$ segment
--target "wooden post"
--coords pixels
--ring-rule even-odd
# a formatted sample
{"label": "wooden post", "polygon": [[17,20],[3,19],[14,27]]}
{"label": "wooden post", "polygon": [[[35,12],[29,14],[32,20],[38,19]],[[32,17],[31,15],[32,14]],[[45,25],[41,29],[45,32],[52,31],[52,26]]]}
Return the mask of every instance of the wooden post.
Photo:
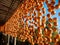
{"label": "wooden post", "polygon": [[14,39],[14,45],[16,45],[16,36]]}
{"label": "wooden post", "polygon": [[10,39],[10,35],[6,35],[8,36],[8,40],[7,45],[9,45]]}

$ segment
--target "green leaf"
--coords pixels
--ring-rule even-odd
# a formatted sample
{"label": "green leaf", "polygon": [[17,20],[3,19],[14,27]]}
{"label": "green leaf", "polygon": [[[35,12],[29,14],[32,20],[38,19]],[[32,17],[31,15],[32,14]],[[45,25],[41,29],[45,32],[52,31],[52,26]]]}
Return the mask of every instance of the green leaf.
{"label": "green leaf", "polygon": [[54,45],[54,42],[50,42],[50,45]]}
{"label": "green leaf", "polygon": [[52,35],[52,39],[54,39],[54,37],[58,34],[57,30],[56,32],[53,32]]}

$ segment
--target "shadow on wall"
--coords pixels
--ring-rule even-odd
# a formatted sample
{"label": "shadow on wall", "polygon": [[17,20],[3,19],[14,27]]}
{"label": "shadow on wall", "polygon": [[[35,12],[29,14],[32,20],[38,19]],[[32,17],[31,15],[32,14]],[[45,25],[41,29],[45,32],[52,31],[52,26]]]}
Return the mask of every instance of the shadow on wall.
{"label": "shadow on wall", "polygon": [[[7,45],[8,41],[8,36],[3,34],[4,33],[0,32],[0,45]],[[27,40],[24,42],[17,40],[16,41],[16,45],[30,45],[32,44],[27,41]],[[9,45],[14,45],[14,37],[10,36],[9,41]]]}
{"label": "shadow on wall", "polygon": [[2,32],[0,32],[0,45],[6,45],[7,43],[7,37],[5,35],[4,36]]}
{"label": "shadow on wall", "polygon": [[23,2],[23,0],[6,0],[8,1],[4,0],[0,0],[0,26],[4,25],[12,15],[17,8],[19,4]]}

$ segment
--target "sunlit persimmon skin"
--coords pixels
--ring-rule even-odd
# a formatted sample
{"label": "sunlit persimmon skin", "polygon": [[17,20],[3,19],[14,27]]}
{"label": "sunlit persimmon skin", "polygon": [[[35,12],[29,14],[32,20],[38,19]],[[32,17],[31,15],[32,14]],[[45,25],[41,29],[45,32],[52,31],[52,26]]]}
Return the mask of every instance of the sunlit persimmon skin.
{"label": "sunlit persimmon skin", "polygon": [[42,20],[42,23],[45,24],[46,22],[46,20]]}
{"label": "sunlit persimmon skin", "polygon": [[[53,29],[51,28],[53,25],[51,24],[51,22],[55,22],[54,25],[57,26],[57,22],[56,22],[57,20],[56,19],[53,19],[51,18],[51,14],[54,15],[55,13],[54,11],[56,7],[53,6],[55,4],[55,0],[53,0],[51,1],[51,4],[49,4],[47,0],[41,0],[40,2],[39,0],[35,0],[35,2],[31,0],[31,4],[29,4],[29,6],[25,7],[25,10],[24,11],[27,13],[25,15],[30,11],[30,16],[27,15],[26,17],[23,17],[26,18],[26,24],[27,25],[25,29],[22,29],[26,31],[21,31],[24,32],[24,34],[22,35],[22,37],[26,36],[26,39],[28,39],[29,42],[32,43],[32,45],[34,45],[37,41],[38,45],[50,45],[49,42],[52,42],[51,36],[52,37],[52,32],[56,31],[57,29]],[[42,15],[45,14],[45,12],[46,10],[44,9],[43,4],[44,1],[46,2],[47,5],[48,5],[48,10],[51,14],[47,14],[47,17],[48,17],[48,21],[50,24],[47,24],[50,28],[49,29],[45,28],[46,27],[46,24],[45,24],[46,23],[46,17]],[[33,27],[31,25],[34,24],[37,27],[37,31],[38,33],[37,34],[35,32],[34,26]],[[42,29],[44,29],[44,34],[47,38],[42,38],[43,34],[42,34]],[[32,38],[34,35],[36,35],[34,40]],[[25,5],[27,4],[28,5],[27,2],[30,2],[30,1],[27,0]],[[40,20],[40,17],[42,16],[42,20]],[[36,10],[38,12],[38,14],[34,10]],[[30,23],[30,25],[28,24],[28,22],[30,20],[29,24]],[[37,6],[34,8],[35,5]],[[45,41],[45,44],[44,43],[43,41]],[[31,8],[31,11],[30,11],[30,8]],[[42,12],[41,12],[41,9],[42,9]],[[34,16],[31,15],[34,14]],[[31,21],[33,19],[33,21]],[[24,6],[21,6],[24,7]],[[29,28],[28,25],[29,25]],[[40,23],[42,23],[40,24]],[[48,31],[48,30],[50,30]],[[42,40],[40,41],[40,40]],[[46,42],[47,41],[47,43]],[[33,2],[33,3],[32,3]],[[32,7],[33,7],[33,8]],[[23,8],[22,8],[23,9]],[[54,21],[53,21],[54,20]],[[45,29],[44,28],[45,28]],[[29,30],[29,31],[28,31]],[[26,33],[25,33],[26,32]],[[48,40],[47,39],[48,39]]]}
{"label": "sunlit persimmon skin", "polygon": [[52,42],[52,39],[51,38],[47,38],[48,43],[49,42]]}
{"label": "sunlit persimmon skin", "polygon": [[56,4],[55,9],[59,9],[59,5],[57,5]]}
{"label": "sunlit persimmon skin", "polygon": [[48,36],[47,35],[48,30],[46,29],[44,29],[44,36]]}
{"label": "sunlit persimmon skin", "polygon": [[45,14],[46,13],[46,9],[44,8],[42,8],[42,13]]}
{"label": "sunlit persimmon skin", "polygon": [[52,16],[49,14],[47,14],[47,17],[50,18]]}
{"label": "sunlit persimmon skin", "polygon": [[42,11],[47,9],[43,8],[42,7]]}
{"label": "sunlit persimmon skin", "polygon": [[48,20],[49,22],[53,22],[52,18],[49,18]]}
{"label": "sunlit persimmon skin", "polygon": [[58,14],[60,17],[60,12]]}
{"label": "sunlit persimmon skin", "polygon": [[54,38],[53,42],[58,42],[59,40],[60,39]]}
{"label": "sunlit persimmon skin", "polygon": [[42,16],[42,22],[43,24],[46,23],[46,16]]}
{"label": "sunlit persimmon skin", "polygon": [[55,13],[57,12],[53,11],[52,10],[51,15],[55,15]]}
{"label": "sunlit persimmon skin", "polygon": [[57,17],[53,18],[53,22],[57,22],[57,18],[55,18]]}
{"label": "sunlit persimmon skin", "polygon": [[51,38],[52,36],[53,35],[48,33],[47,32],[46,37]]}
{"label": "sunlit persimmon skin", "polygon": [[[50,5],[49,3],[48,8],[51,9],[51,12],[55,10],[55,5],[54,7],[51,3]],[[48,11],[49,11],[49,10],[48,9]]]}
{"label": "sunlit persimmon skin", "polygon": [[42,43],[37,44],[39,45],[44,45],[43,41]]}
{"label": "sunlit persimmon skin", "polygon": [[58,5],[59,9],[60,7],[60,0],[59,0]]}
{"label": "sunlit persimmon skin", "polygon": [[58,39],[59,42],[60,36],[58,33],[55,38]]}
{"label": "sunlit persimmon skin", "polygon": [[36,12],[34,10],[34,14],[36,17]]}
{"label": "sunlit persimmon skin", "polygon": [[37,6],[36,9],[38,11],[40,11],[40,6]]}
{"label": "sunlit persimmon skin", "polygon": [[45,42],[44,45],[49,45],[49,43],[47,42]]}
{"label": "sunlit persimmon skin", "polygon": [[46,16],[42,16],[42,20],[45,20],[46,18]]}
{"label": "sunlit persimmon skin", "polygon": [[57,28],[53,28],[53,32],[56,32],[57,30]]}
{"label": "sunlit persimmon skin", "polygon": [[46,4],[48,5],[48,0],[46,0]]}
{"label": "sunlit persimmon skin", "polygon": [[44,14],[42,12],[38,12],[38,17],[40,17]]}
{"label": "sunlit persimmon skin", "polygon": [[[19,6],[17,10],[10,19],[9,21],[8,19],[8,21],[4,26],[0,27],[0,31],[1,31],[14,37],[18,37],[18,39],[23,41],[24,43],[26,39],[27,40],[33,45],[36,43],[39,45],[51,45],[48,43],[52,42],[56,43],[53,45],[59,45],[57,43],[60,38],[60,36],[58,33],[55,37],[54,35],[54,39],[52,39],[52,35],[53,37],[52,33],[57,32],[57,28],[56,27],[58,26],[57,19],[56,17],[52,18],[52,16],[56,14],[55,10],[60,8],[60,0],[59,1],[57,5],[55,5],[55,0],[50,0],[52,2],[49,2],[49,0],[24,0],[25,1],[21,4]],[[46,10],[44,6],[44,3],[46,3],[46,4],[48,8],[49,9],[47,9],[49,13],[46,15]],[[60,13],[57,15],[60,16]],[[47,20],[47,25],[46,23]]]}
{"label": "sunlit persimmon skin", "polygon": [[51,22],[50,24],[49,22],[48,27],[51,28],[52,26]]}
{"label": "sunlit persimmon skin", "polygon": [[50,12],[52,12],[52,9],[50,8],[47,10]]}
{"label": "sunlit persimmon skin", "polygon": [[0,26],[0,32],[4,32],[5,34],[4,26]]}
{"label": "sunlit persimmon skin", "polygon": [[59,43],[57,42],[53,45],[59,45]]}
{"label": "sunlit persimmon skin", "polygon": [[54,26],[57,26],[58,25],[57,22],[54,22]]}
{"label": "sunlit persimmon skin", "polygon": [[51,1],[51,4],[54,5],[55,3],[55,1]]}
{"label": "sunlit persimmon skin", "polygon": [[50,3],[47,4],[48,8],[51,8],[52,4]]}
{"label": "sunlit persimmon skin", "polygon": [[45,38],[44,36],[43,41],[46,42],[47,40],[46,36]]}

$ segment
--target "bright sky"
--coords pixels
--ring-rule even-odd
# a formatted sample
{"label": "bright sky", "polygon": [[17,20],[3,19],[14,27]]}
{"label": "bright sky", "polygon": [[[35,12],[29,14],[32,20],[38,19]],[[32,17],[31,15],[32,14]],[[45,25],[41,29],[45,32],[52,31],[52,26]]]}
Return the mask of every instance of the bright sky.
{"label": "bright sky", "polygon": [[[52,18],[57,17],[58,19],[58,26],[57,26],[59,30],[60,28],[60,16],[58,16],[58,14],[60,11],[60,9],[58,9],[54,11],[56,11],[56,13],[53,17],[52,15]],[[47,7],[46,3],[44,3],[44,8],[46,8],[46,14],[44,15],[47,15],[49,13],[47,9],[49,8]],[[56,0],[55,6],[57,3],[58,5],[58,0]]]}

